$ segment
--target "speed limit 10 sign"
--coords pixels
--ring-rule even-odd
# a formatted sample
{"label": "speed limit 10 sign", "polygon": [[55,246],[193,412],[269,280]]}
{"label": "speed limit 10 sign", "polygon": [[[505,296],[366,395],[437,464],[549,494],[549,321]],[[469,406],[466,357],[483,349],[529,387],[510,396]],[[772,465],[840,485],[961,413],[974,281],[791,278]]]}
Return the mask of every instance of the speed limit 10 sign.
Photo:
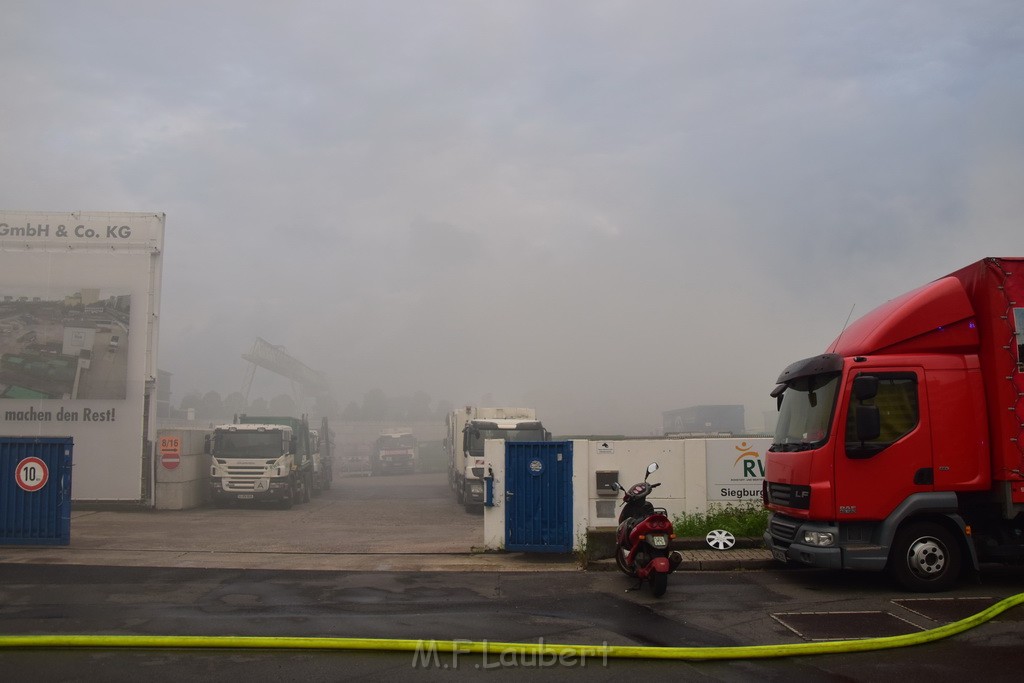
{"label": "speed limit 10 sign", "polygon": [[30,457],[22,459],[17,465],[16,470],[16,483],[22,489],[28,492],[34,492],[43,488],[48,480],[48,469],[44,461],[37,457]]}

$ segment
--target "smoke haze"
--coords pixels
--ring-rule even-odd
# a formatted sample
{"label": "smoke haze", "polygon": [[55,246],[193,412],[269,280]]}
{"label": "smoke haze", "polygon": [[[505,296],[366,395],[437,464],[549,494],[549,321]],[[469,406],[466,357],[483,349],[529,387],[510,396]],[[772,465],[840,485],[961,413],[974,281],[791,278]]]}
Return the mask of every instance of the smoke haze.
{"label": "smoke haze", "polygon": [[[173,402],[192,391],[238,392],[247,369],[241,355],[261,336],[327,376],[342,407],[377,388],[390,396],[424,392],[437,402],[533,406],[553,433],[660,434],[661,412],[698,404],[744,404],[749,429],[761,429],[775,379],[786,363],[824,351],[855,306],[855,318],[891,297],[986,256],[1020,256],[1024,192],[1024,6],[1017,2],[468,2],[61,2],[6,2],[0,30],[0,145],[5,163],[0,206],[12,210],[165,212],[167,216],[158,365],[173,374]],[[282,390],[263,374],[253,393]]]}

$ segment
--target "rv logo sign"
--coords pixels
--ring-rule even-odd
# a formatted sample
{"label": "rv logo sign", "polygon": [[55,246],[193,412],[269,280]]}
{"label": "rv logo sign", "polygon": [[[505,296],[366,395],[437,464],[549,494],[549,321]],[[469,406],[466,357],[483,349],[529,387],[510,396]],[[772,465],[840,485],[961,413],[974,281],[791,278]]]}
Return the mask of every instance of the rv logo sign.
{"label": "rv logo sign", "polygon": [[764,454],[770,446],[771,438],[755,439],[710,439],[706,442],[707,456],[708,500],[736,501],[759,499],[764,478]]}

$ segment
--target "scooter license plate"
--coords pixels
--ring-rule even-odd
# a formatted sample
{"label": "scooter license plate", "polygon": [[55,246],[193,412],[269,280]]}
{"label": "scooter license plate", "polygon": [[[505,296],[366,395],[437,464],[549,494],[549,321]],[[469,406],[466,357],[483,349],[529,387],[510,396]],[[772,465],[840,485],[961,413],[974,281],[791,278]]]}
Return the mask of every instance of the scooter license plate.
{"label": "scooter license plate", "polygon": [[656,548],[667,548],[668,544],[668,538],[663,535],[649,535],[648,538],[652,546]]}

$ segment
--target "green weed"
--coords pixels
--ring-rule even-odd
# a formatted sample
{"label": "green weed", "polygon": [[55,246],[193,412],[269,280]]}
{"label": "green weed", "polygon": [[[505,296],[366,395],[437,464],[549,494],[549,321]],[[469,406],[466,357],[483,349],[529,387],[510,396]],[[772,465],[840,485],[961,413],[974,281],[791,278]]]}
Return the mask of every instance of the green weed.
{"label": "green weed", "polygon": [[751,502],[738,504],[712,504],[706,513],[685,513],[675,516],[674,521],[675,534],[679,537],[703,537],[712,530],[721,529],[731,532],[735,537],[760,537],[767,528],[768,512],[760,503]]}

